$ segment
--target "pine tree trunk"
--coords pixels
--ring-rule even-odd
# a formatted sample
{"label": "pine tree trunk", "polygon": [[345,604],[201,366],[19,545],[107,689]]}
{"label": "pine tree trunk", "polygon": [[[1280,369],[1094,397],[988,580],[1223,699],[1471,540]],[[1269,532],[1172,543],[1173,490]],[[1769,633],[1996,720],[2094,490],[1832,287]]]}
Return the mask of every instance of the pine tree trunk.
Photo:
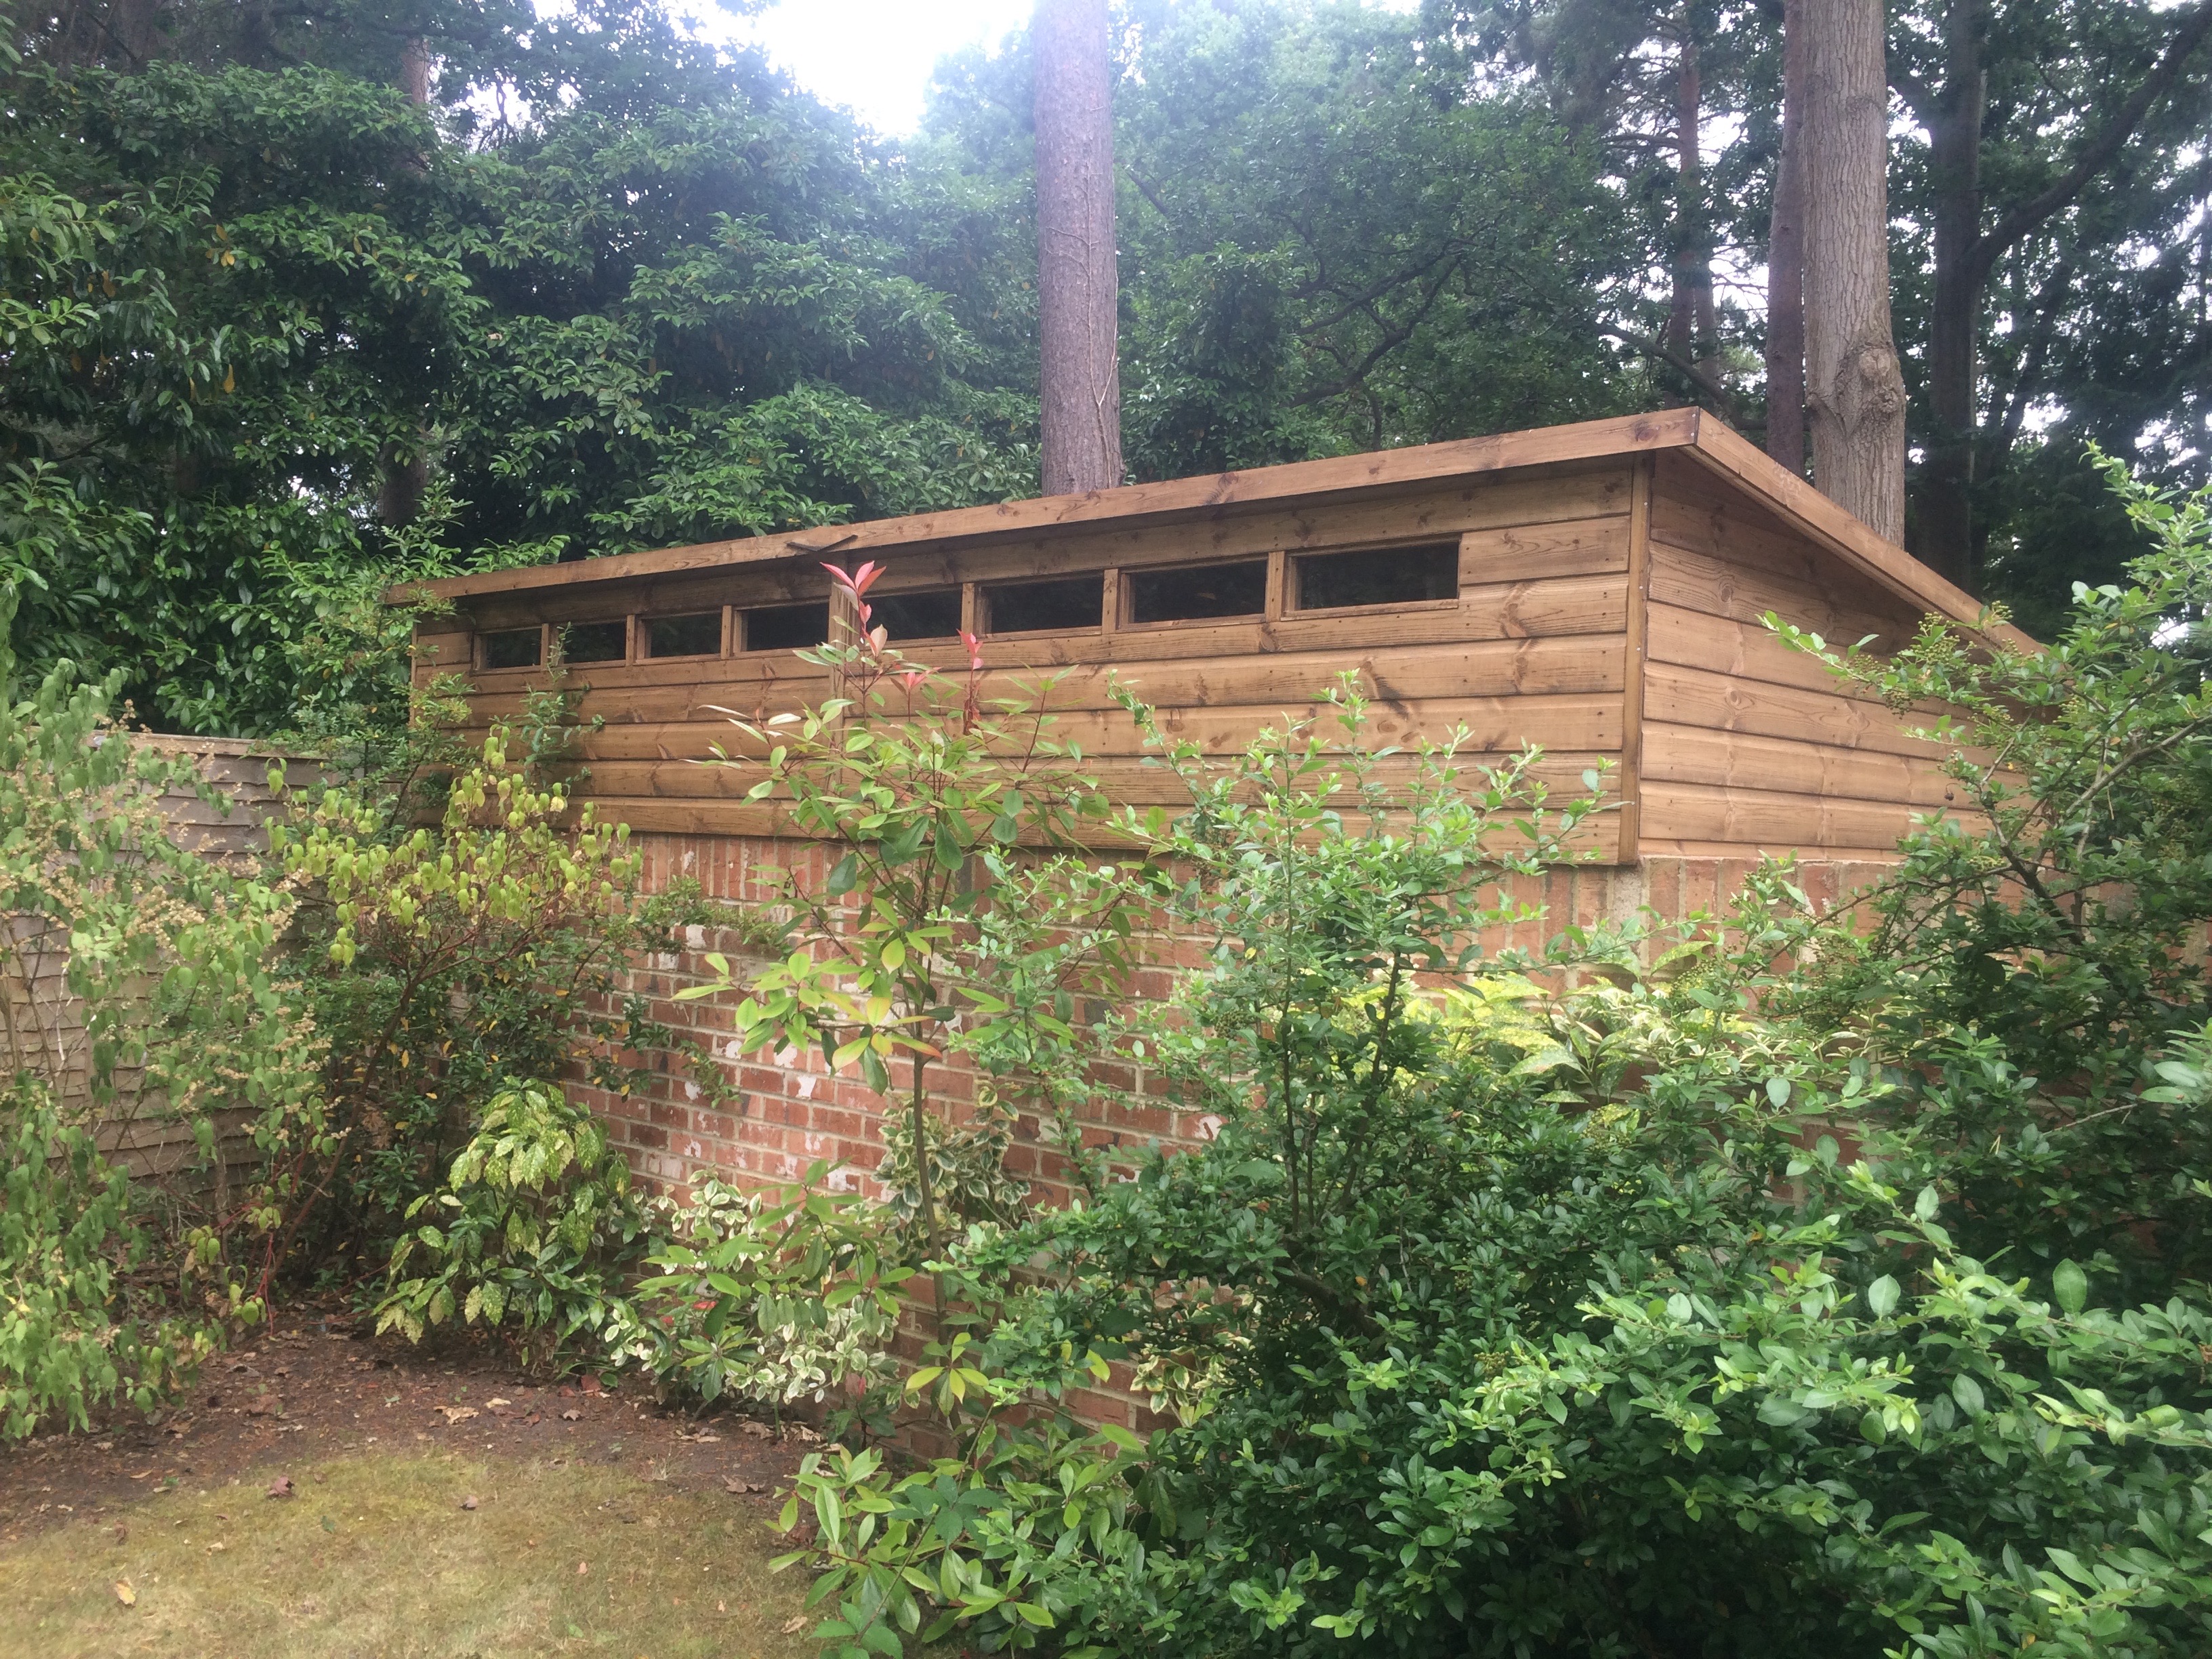
{"label": "pine tree trunk", "polygon": [[1802,475],[1805,464],[1804,174],[1805,26],[1802,15],[1808,0],[1784,0],[1782,130],[1768,249],[1767,340],[1765,362],[1767,399],[1765,447],[1768,455],[1792,471]]}
{"label": "pine tree trunk", "polygon": [[1893,543],[1903,535],[1905,392],[1891,324],[1886,179],[1887,102],[1882,0],[1819,0],[1802,11],[1807,28],[1805,301],[1808,373],[1814,481],[1820,490]]}
{"label": "pine tree trunk", "polygon": [[1970,0],[1951,0],[1946,21],[1946,68],[1942,110],[1930,131],[1930,183],[1934,197],[1934,273],[1929,366],[1929,397],[1932,426],[1915,502],[1915,553],[1931,567],[1965,586],[1974,575],[1972,505],[1978,409],[1976,347],[1979,312],[1980,187],[1978,162],[1986,96],[1977,6]]}
{"label": "pine tree trunk", "polygon": [[[381,447],[378,460],[379,476],[374,509],[376,519],[386,529],[400,529],[414,523],[421,513],[428,486],[428,431],[418,431],[416,442],[410,447],[392,440]],[[398,86],[412,105],[425,109],[430,102],[431,57],[425,40],[412,36],[403,41],[398,68]],[[428,158],[416,155],[407,161],[410,172],[427,173]]]}
{"label": "pine tree trunk", "polygon": [[1109,40],[1106,0],[1038,0],[1033,27],[1041,358],[1042,483],[1046,495],[1111,489],[1123,483],[1117,359],[1117,284]]}
{"label": "pine tree trunk", "polygon": [[1710,382],[1718,384],[1723,369],[1718,354],[1717,310],[1713,286],[1711,216],[1706,199],[1701,155],[1702,78],[1698,41],[1691,9],[1685,6],[1680,15],[1676,81],[1677,195],[1673,228],[1673,290],[1665,343],[1677,358],[1694,363]]}
{"label": "pine tree trunk", "polygon": [[402,44],[399,70],[399,86],[410,101],[418,107],[427,107],[430,101],[431,58],[427,41],[420,36],[407,38]]}

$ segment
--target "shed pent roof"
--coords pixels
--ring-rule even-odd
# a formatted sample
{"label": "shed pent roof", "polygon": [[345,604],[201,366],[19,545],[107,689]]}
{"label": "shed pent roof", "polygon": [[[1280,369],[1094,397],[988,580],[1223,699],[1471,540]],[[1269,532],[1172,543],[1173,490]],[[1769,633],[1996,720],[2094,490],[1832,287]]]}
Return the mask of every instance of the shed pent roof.
{"label": "shed pent roof", "polygon": [[[1971,625],[1981,621],[1982,605],[1701,410],[1682,409],[1064,495],[1040,498],[442,579],[393,587],[386,597],[395,604],[429,598],[459,602],[486,594],[517,595],[599,583],[713,571],[786,559],[852,558],[923,552],[950,542],[975,546],[1058,530],[1205,520],[1238,508],[1287,507],[1527,469],[1674,451],[1731,489],[1747,495],[1844,566],[1923,610]],[[2033,648],[2029,636],[2002,623],[1991,631],[2009,643]]]}

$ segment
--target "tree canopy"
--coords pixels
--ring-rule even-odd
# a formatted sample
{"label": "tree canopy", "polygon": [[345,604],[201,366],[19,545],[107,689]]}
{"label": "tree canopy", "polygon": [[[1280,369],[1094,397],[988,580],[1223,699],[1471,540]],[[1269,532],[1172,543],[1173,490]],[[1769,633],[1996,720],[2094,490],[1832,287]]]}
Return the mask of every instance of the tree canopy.
{"label": "tree canopy", "polygon": [[[91,0],[15,9],[0,118],[0,558],[25,589],[13,636],[24,660],[122,666],[139,716],[163,728],[307,732],[394,712],[393,639],[372,599],[392,580],[1019,496],[1036,490],[1036,256],[1030,62],[1023,37],[942,64],[924,131],[890,143],[748,54],[707,45],[651,0],[601,0],[546,19],[501,0],[320,0],[298,6]],[[1132,476],[1156,478],[1699,401],[1754,434],[1765,417],[1758,296],[1777,147],[1780,7],[1768,0],[1438,0],[1412,15],[1339,0],[1127,0],[1115,10],[1124,441]],[[1913,416],[1916,538],[1946,489],[1968,501],[1976,579],[2038,627],[2118,558],[2126,533],[2081,453],[2090,437],[2164,483],[2204,475],[2212,170],[2202,150],[2212,68],[2200,7],[1903,0],[1891,7],[1893,277]],[[1972,328],[1970,465],[1960,486],[1931,349],[1940,313]],[[1970,127],[1977,165],[1962,185],[1940,143]],[[1938,295],[1938,272],[1970,268],[1970,306]]]}

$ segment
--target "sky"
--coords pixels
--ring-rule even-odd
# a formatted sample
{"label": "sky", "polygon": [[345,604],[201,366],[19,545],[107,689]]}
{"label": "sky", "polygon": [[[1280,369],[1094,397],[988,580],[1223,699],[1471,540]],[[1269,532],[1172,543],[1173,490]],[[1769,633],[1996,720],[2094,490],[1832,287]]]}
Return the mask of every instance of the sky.
{"label": "sky", "polygon": [[[805,88],[828,102],[848,106],[882,136],[903,138],[919,129],[933,69],[939,58],[974,45],[995,46],[1011,32],[1026,24],[1035,0],[776,0],[755,17],[737,17],[708,2],[696,18],[702,35],[759,45]],[[1389,10],[1411,10],[1419,0],[1367,0]]]}
{"label": "sky", "polygon": [[994,45],[1026,21],[1035,0],[779,0],[759,15],[744,19],[709,6],[696,18],[702,34],[759,45],[805,88],[827,101],[851,106],[865,122],[886,137],[910,136],[920,125],[932,70],[940,57],[973,45]]}

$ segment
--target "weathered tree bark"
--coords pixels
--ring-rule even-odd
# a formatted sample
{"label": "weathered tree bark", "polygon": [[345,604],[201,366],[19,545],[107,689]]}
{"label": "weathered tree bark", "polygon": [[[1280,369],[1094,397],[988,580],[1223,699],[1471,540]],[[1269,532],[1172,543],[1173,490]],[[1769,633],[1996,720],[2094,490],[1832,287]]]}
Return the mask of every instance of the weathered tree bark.
{"label": "weathered tree bark", "polygon": [[430,101],[431,57],[427,41],[420,35],[407,38],[402,44],[399,72],[399,85],[410,101],[418,107],[427,107]]}
{"label": "weathered tree bark", "polygon": [[1705,200],[1701,150],[1702,86],[1698,43],[1689,8],[1680,12],[1675,84],[1676,198],[1672,230],[1672,289],[1668,321],[1664,337],[1668,348],[1676,357],[1697,363],[1702,374],[1717,376],[1717,319],[1713,291],[1710,218]]}
{"label": "weathered tree bark", "polygon": [[1765,446],[1768,455],[1795,473],[1803,474],[1805,463],[1804,172],[1805,26],[1802,17],[1808,0],[1784,0],[1784,55],[1781,134],[1768,247],[1767,337],[1765,356],[1767,403]]}
{"label": "weathered tree bark", "polygon": [[1891,325],[1886,176],[1887,100],[1882,0],[1820,0],[1802,9],[1807,39],[1805,139],[1806,161],[1805,302],[1808,374],[1814,482],[1820,490],[1892,542],[1903,535],[1905,392]]}
{"label": "weathered tree bark", "polygon": [[1046,495],[1117,487],[1123,481],[1117,357],[1118,275],[1115,247],[1109,40],[1106,0],[1038,0],[1033,27],[1041,360],[1042,483]]}
{"label": "weathered tree bark", "polygon": [[[389,440],[380,447],[378,461],[378,485],[374,509],[379,523],[388,529],[404,528],[419,518],[430,480],[427,430],[422,430],[412,445]],[[427,43],[422,37],[410,37],[402,43],[398,71],[398,87],[417,108],[427,108],[430,101],[431,58]],[[428,171],[428,158],[417,155],[409,163],[415,173]]]}

